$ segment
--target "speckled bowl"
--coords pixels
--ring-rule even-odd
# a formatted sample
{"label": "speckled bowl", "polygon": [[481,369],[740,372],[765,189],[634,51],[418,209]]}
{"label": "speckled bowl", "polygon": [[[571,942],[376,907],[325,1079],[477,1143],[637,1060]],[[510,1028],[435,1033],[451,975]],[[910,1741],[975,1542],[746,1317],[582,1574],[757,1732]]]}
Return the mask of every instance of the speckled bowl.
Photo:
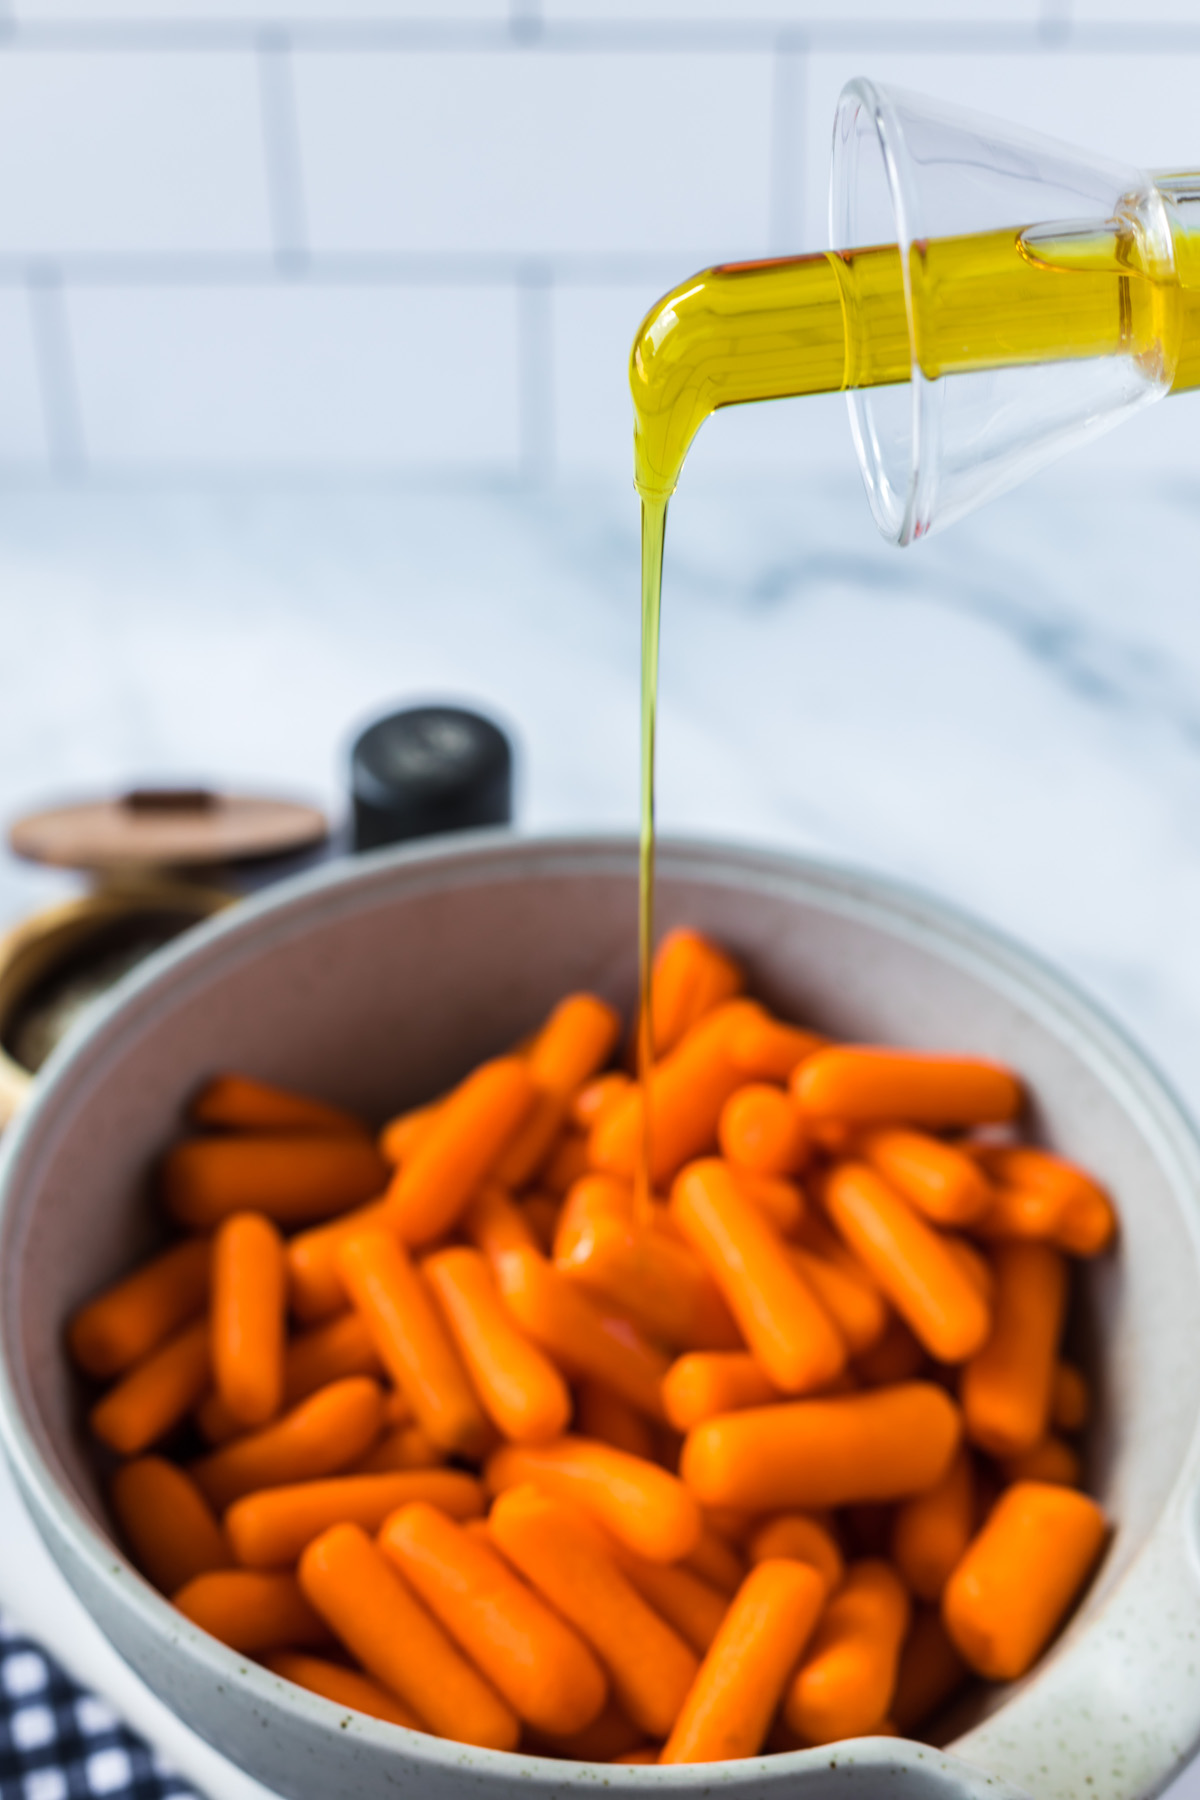
{"label": "speckled bowl", "polygon": [[740,1800],[853,1791],[857,1797],[1035,1794],[1039,1800],[1129,1800],[1158,1792],[1200,1740],[1200,1516],[1200,1145],[1180,1107],[1136,1051],[1068,985],[1022,952],[941,906],[868,877],[787,858],[708,846],[665,846],[660,859],[660,925],[686,920],[723,940],[748,964],[755,988],[785,1013],[844,1035],[968,1049],[1010,1060],[1029,1078],[1040,1134],[1104,1173],[1124,1219],[1121,1253],[1087,1270],[1085,1286],[1101,1420],[1090,1447],[1091,1479],[1116,1524],[1105,1560],[1077,1615],[1030,1677],[952,1722],[944,1752],[885,1738],[704,1769],[599,1767],[480,1752],[375,1722],[284,1683],[192,1627],[135,1572],[113,1540],[79,1421],[79,1399],[60,1352],[62,1323],[79,1301],[128,1265],[147,1241],[146,1170],[177,1127],[183,1100],[213,1068],[234,1066],[383,1115],[438,1090],[473,1062],[524,1033],[565,989],[589,985],[627,1007],[633,991],[635,855],[632,843],[485,838],[377,856],[308,876],[241,907],[153,959],[55,1058],[32,1106],[5,1142],[0,1183],[0,1425],[18,1480],[51,1554],[115,1646],[168,1705],[235,1762],[294,1800],[549,1796],[600,1786],[625,1794],[722,1792]]}

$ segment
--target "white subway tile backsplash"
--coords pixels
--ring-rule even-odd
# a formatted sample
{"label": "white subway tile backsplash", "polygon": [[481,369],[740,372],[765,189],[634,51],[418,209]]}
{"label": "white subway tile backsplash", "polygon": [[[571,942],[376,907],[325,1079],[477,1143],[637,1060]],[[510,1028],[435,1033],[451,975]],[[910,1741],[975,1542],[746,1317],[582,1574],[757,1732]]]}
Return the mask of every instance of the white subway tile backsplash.
{"label": "white subway tile backsplash", "polygon": [[25,287],[0,287],[0,396],[0,471],[40,471],[47,465],[47,445],[30,303]]}
{"label": "white subway tile backsplash", "polygon": [[768,182],[771,127],[771,57],[764,53],[561,53],[536,48],[496,54],[296,53],[295,78],[311,248],[320,251],[512,252],[535,255],[662,254],[702,262],[718,250],[733,256],[765,254],[768,237]]}
{"label": "white subway tile backsplash", "polygon": [[251,56],[235,53],[75,52],[0,48],[0,164],[8,173],[0,188],[0,251],[9,253],[263,251],[269,243],[256,67]]}
{"label": "white subway tile backsplash", "polygon": [[1035,24],[1040,14],[1040,0],[839,0],[749,0],[743,5],[737,0],[542,0],[546,22],[611,23],[615,21],[669,23],[674,25],[727,23],[744,26],[756,23],[805,25],[816,22],[844,26],[858,22],[903,25],[929,22],[977,24]]}
{"label": "white subway tile backsplash", "polygon": [[390,469],[469,474],[514,471],[519,453],[515,300],[507,290],[283,285],[212,288],[83,288],[68,298],[89,466],[99,469],[343,469],[349,472]]}

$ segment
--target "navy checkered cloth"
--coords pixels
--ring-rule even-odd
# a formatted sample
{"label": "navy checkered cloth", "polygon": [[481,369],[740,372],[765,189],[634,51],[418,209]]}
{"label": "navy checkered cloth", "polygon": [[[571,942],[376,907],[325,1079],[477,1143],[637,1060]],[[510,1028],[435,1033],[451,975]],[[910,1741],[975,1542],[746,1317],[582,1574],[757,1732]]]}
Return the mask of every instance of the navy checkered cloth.
{"label": "navy checkered cloth", "polygon": [[123,1725],[105,1701],[77,1687],[36,1643],[21,1634],[0,1614],[0,1800],[143,1800],[197,1800],[195,1793],[162,1758]]}

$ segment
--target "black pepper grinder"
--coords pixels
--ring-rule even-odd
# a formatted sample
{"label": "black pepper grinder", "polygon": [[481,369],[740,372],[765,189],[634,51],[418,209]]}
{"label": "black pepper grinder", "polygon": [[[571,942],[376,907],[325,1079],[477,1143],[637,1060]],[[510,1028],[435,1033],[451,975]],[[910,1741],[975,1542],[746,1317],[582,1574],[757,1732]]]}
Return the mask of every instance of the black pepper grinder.
{"label": "black pepper grinder", "polygon": [[378,719],[357,738],[351,752],[350,782],[353,807],[353,848],[362,851],[430,835],[511,823],[513,753],[508,737],[493,721],[473,711],[446,705],[423,705],[399,711]]}

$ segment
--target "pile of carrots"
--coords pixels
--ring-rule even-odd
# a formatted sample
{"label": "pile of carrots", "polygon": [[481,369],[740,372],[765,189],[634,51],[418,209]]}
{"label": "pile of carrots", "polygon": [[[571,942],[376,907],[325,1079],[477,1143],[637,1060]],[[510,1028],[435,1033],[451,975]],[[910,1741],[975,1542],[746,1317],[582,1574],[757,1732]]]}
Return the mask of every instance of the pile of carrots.
{"label": "pile of carrots", "polygon": [[66,1335],[77,1370],[105,1389],[90,1407],[91,1432],[113,1456],[111,1506],[134,1561],[189,1619],[243,1654],[348,1709],[474,1745],[599,1762],[709,1762],[927,1727],[973,1674],[1001,1682],[1028,1671],[1057,1631],[1098,1560],[1108,1531],[1069,1439],[1087,1420],[1088,1384],[1061,1355],[1071,1259],[1101,1254],[1116,1230],[1110,1198],[1080,1167],[1017,1140],[1024,1092],[1009,1069],[970,1057],[831,1043],[749,1000],[738,963],[696,932],[676,931],[660,947],[652,977],[654,1068],[645,1093],[623,1068],[620,1017],[593,994],[569,995],[529,1040],[374,1135],[342,1110],[236,1074],[213,1078],[190,1106],[191,1134],[165,1155],[159,1185],[175,1242],[75,1314]]}

